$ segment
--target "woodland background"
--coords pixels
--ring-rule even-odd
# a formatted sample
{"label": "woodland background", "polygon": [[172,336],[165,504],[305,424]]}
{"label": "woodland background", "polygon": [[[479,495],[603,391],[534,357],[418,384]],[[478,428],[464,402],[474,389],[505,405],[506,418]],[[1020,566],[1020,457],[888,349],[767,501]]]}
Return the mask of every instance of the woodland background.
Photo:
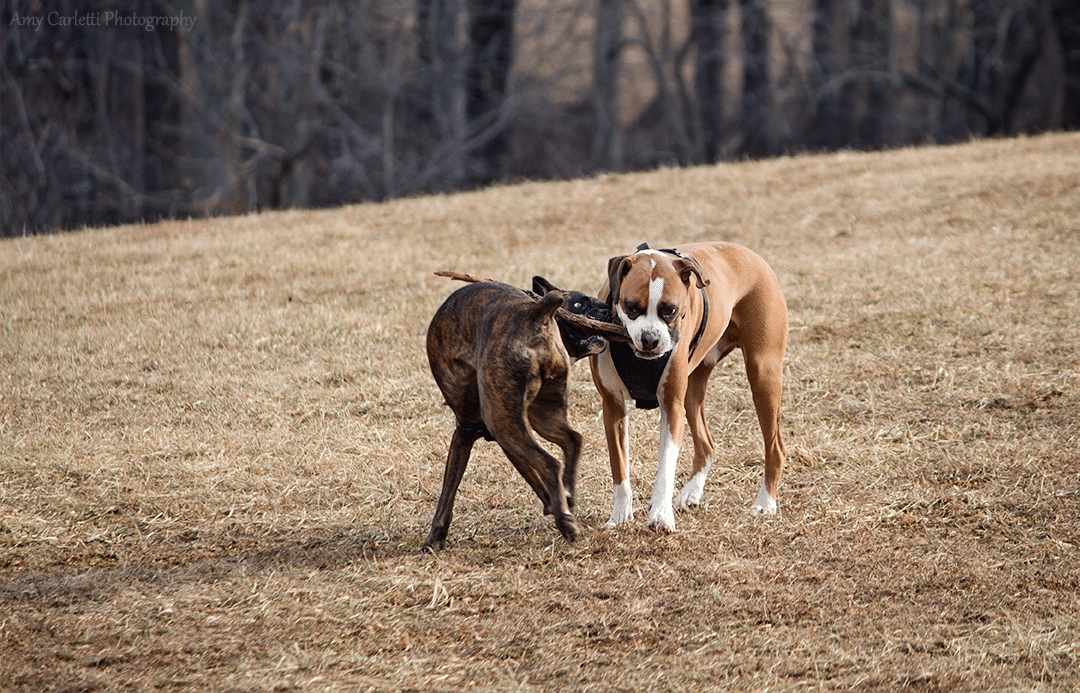
{"label": "woodland background", "polygon": [[[769,0],[365,0],[313,3],[260,0],[118,0],[107,7],[88,1],[3,0],[0,12],[0,235],[17,235],[124,222],[246,213],[265,209],[308,208],[474,188],[501,181],[572,178],[602,171],[628,171],[844,148],[871,149],[1080,128],[1080,4],[1066,0]],[[133,17],[194,17],[190,28],[89,25],[49,20],[106,12]],[[41,17],[40,28],[22,22]]]}

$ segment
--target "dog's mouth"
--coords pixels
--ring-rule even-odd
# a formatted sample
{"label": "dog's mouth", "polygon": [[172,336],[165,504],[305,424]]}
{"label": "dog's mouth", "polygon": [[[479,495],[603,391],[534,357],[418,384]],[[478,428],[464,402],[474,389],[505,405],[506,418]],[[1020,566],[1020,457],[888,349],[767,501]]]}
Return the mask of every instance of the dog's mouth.
{"label": "dog's mouth", "polygon": [[595,336],[589,336],[577,342],[575,346],[577,350],[583,355],[581,357],[599,354],[607,348],[608,344],[607,340],[601,337]]}
{"label": "dog's mouth", "polygon": [[604,351],[608,346],[608,341],[604,338],[597,335],[590,335],[574,330],[565,330],[563,334],[563,339],[564,345],[569,355],[575,360],[598,354]]}
{"label": "dog's mouth", "polygon": [[638,358],[644,360],[655,360],[663,358],[669,355],[677,346],[679,340],[673,340],[667,344],[667,349],[663,341],[658,339],[656,340],[641,340],[646,343],[641,344],[635,339],[631,344],[634,355]]}
{"label": "dog's mouth", "polygon": [[581,346],[587,356],[590,355],[597,355],[603,352],[607,348],[608,344],[607,340],[602,338],[591,338],[581,345]]}

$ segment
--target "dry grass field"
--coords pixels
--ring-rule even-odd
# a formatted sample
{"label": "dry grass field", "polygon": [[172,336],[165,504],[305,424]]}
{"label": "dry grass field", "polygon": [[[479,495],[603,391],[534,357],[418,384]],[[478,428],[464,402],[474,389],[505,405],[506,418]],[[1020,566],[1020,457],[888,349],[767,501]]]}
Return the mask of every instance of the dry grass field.
{"label": "dry grass field", "polygon": [[[0,691],[770,690],[1071,691],[1080,686],[1080,134],[866,154],[847,153],[509,187],[376,205],[113,228],[0,242]],[[429,317],[457,284],[431,272],[448,268],[526,285],[536,272],[565,287],[598,289],[609,257],[647,241],[656,246],[705,238],[752,246],[776,269],[789,301],[791,325],[783,416],[790,461],[781,485],[781,518],[760,521],[746,516],[761,474],[761,443],[738,353],[716,370],[707,412],[720,450],[700,508],[677,516],[678,532],[658,535],[644,526],[657,452],[656,412],[633,412],[631,453],[638,517],[629,527],[605,532],[611,492],[597,398],[584,362],[573,368],[570,420],[587,437],[579,482],[579,516],[591,529],[574,545],[563,541],[527,486],[492,443],[479,443],[460,492],[446,551],[435,556],[418,553],[436,503],[452,422],[427,369],[423,340]]]}

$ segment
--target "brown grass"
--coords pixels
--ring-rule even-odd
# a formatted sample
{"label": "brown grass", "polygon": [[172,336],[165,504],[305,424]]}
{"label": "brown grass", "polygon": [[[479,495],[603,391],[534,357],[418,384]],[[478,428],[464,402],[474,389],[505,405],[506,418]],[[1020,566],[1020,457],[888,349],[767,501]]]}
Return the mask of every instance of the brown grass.
{"label": "brown grass", "polygon": [[[839,154],[515,187],[357,207],[107,229],[0,242],[0,689],[13,691],[168,690],[782,690],[1076,690],[1080,672],[1080,134],[870,154]],[[479,445],[462,487],[447,550],[435,557],[417,553],[435,505],[452,423],[426,368],[422,345],[427,320],[455,284],[430,272],[450,268],[525,285],[536,272],[565,287],[598,288],[608,257],[646,240],[655,245],[721,238],[753,246],[776,268],[791,307],[783,431],[792,456],[781,487],[782,518],[761,523],[744,515],[757,490],[762,449],[738,355],[718,370],[710,389],[709,420],[723,454],[710,476],[702,508],[677,517],[679,532],[661,536],[644,528],[657,445],[655,415],[637,412],[631,443],[638,518],[630,528],[600,532],[611,494],[597,402],[584,362],[574,368],[571,418],[587,439],[579,485],[581,518],[594,529],[574,546],[563,541],[511,465],[490,443]]]}

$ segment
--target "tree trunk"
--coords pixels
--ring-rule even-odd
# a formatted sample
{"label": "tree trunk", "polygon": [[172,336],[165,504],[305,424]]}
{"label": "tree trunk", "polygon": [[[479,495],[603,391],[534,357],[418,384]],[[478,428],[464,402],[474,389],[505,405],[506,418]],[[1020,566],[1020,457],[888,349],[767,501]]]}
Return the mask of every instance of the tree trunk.
{"label": "tree trunk", "polygon": [[[486,140],[477,151],[478,170],[474,178],[480,183],[489,183],[502,179],[506,172],[506,159],[508,135],[499,115],[506,108],[507,91],[513,56],[513,23],[516,0],[470,0],[470,35],[471,53],[468,75],[468,106],[467,111],[470,134]],[[484,135],[485,129],[491,133]]]}
{"label": "tree trunk", "polygon": [[769,128],[774,116],[774,104],[769,69],[769,23],[768,8],[765,0],[740,0],[742,31],[743,92],[742,96],[740,133],[742,137],[741,152],[751,157],[762,157],[774,153],[770,137]]}
{"label": "tree trunk", "polygon": [[430,149],[442,149],[448,152],[435,184],[442,190],[449,191],[459,188],[465,177],[464,166],[464,147],[466,134],[464,50],[460,38],[461,0],[419,0],[418,11],[420,82],[427,87],[428,101],[421,106],[419,117],[420,123],[426,127],[420,138],[430,140]]}
{"label": "tree trunk", "polygon": [[591,165],[594,170],[616,171],[622,168],[621,136],[618,82],[620,57],[622,46],[622,0],[599,0],[596,18],[596,30],[593,49],[594,57],[594,82],[592,94],[593,138],[591,153]]}
{"label": "tree trunk", "polygon": [[699,132],[701,159],[708,164],[719,160],[721,150],[723,107],[722,74],[726,59],[723,43],[728,0],[696,0],[692,6],[692,40],[696,46],[695,77],[694,85],[697,109],[696,125]]}
{"label": "tree trunk", "polygon": [[889,0],[859,0],[857,17],[854,31],[853,54],[850,62],[857,75],[846,91],[846,100],[849,114],[857,114],[849,139],[851,144],[859,148],[878,149],[891,142],[891,129],[888,124],[891,116],[892,98],[890,57],[891,47],[891,10]]}
{"label": "tree trunk", "polygon": [[840,24],[834,0],[815,0],[812,21],[812,58],[810,84],[808,99],[810,104],[806,138],[808,148],[831,150],[844,146],[847,115],[840,97],[840,80],[844,71],[844,57],[842,53],[840,35],[844,29]]}
{"label": "tree trunk", "polygon": [[1053,0],[1053,23],[1057,30],[1064,58],[1063,63],[1064,97],[1063,101],[1064,127],[1071,130],[1080,129],[1080,4],[1073,0]]}

